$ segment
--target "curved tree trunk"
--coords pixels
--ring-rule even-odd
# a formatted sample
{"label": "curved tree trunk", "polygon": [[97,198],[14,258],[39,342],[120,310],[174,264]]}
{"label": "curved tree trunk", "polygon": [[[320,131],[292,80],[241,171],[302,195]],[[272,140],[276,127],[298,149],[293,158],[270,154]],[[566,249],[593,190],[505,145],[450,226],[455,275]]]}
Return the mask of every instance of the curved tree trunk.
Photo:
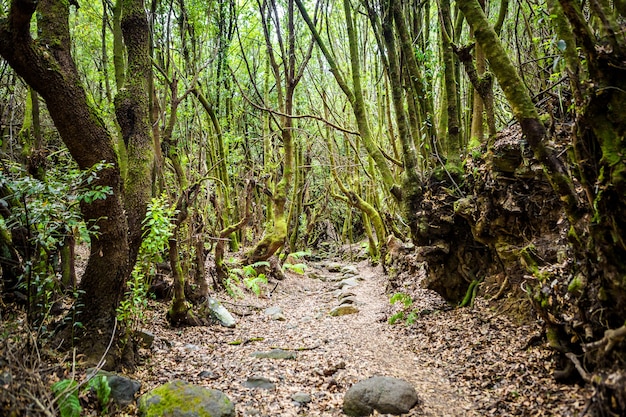
{"label": "curved tree trunk", "polygon": [[557,193],[563,201],[570,216],[579,216],[579,206],[572,182],[569,178],[563,165],[554,155],[550,153],[544,142],[546,133],[546,129],[540,119],[537,111],[532,100],[512,62],[504,49],[500,40],[489,22],[477,0],[460,0],[456,2],[474,31],[476,40],[482,47],[493,71],[512,109],[514,115],[520,124],[523,132],[536,158],[545,166],[547,176]]}
{"label": "curved tree trunk", "polygon": [[[39,3],[23,0],[13,0],[8,17],[0,21],[0,53],[21,77],[41,95],[64,142],[81,169],[87,169],[103,161],[111,165],[99,173],[97,185],[108,187],[114,192],[105,199],[81,204],[81,210],[89,228],[98,232],[92,238],[90,257],[80,285],[82,292],[77,305],[81,305],[79,316],[86,333],[79,341],[79,349],[93,360],[98,360],[105,350],[114,328],[117,307],[123,294],[124,284],[130,273],[131,255],[138,250],[145,202],[142,198],[143,194],[131,194],[137,187],[130,186],[126,191],[128,207],[123,204],[123,186],[113,140],[96,110],[88,99],[71,55],[68,19],[69,4],[63,1],[45,0]],[[144,181],[142,167],[150,161],[140,136],[130,135],[126,142],[135,152],[132,157],[141,157],[141,163],[136,166],[133,179],[138,182]],[[30,22],[36,10],[41,15],[37,25],[42,34],[36,42],[30,35]],[[140,130],[143,118],[136,118],[127,128],[127,132]],[[75,341],[65,339],[64,346],[71,346]],[[142,100],[136,90],[135,100]],[[140,20],[135,19],[131,24],[139,24]],[[127,45],[135,45],[130,38]],[[130,251],[129,235],[133,246]]]}

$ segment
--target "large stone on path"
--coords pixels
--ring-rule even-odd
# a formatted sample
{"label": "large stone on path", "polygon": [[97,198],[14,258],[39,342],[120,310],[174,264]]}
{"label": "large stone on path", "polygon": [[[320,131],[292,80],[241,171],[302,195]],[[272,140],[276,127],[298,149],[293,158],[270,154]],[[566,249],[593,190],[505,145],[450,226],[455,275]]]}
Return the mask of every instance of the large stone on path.
{"label": "large stone on path", "polygon": [[353,305],[349,304],[343,304],[333,308],[329,313],[329,315],[334,317],[347,315],[351,314],[355,314],[359,312],[359,309]]}
{"label": "large stone on path", "polygon": [[264,312],[264,315],[268,317],[273,320],[280,321],[285,321],[286,319],[283,312],[282,308],[278,306],[268,307]]}
{"label": "large stone on path", "polygon": [[418,396],[412,385],[403,380],[395,378],[376,376],[359,382],[352,386],[346,393],[344,397],[343,409],[344,413],[350,416],[369,416],[375,410],[382,414],[387,414],[398,415],[406,413],[418,403]]}
{"label": "large stone on path", "polygon": [[251,376],[242,384],[248,388],[257,389],[261,389],[274,390],[277,385],[268,378],[260,376]]}
{"label": "large stone on path", "polygon": [[210,311],[211,316],[220,323],[224,327],[232,328],[236,326],[236,321],[229,311],[216,299],[208,296],[207,303],[208,307]]}
{"label": "large stone on path", "polygon": [[235,417],[235,406],[223,392],[194,385],[180,380],[176,380],[162,385],[143,395],[139,401],[139,414],[144,417],[159,417],[163,416],[174,417]]}
{"label": "large stone on path", "polygon": [[341,266],[340,272],[344,274],[344,276],[355,276],[359,275],[359,272],[356,266],[352,265],[346,265],[342,267]]}
{"label": "large stone on path", "polygon": [[340,281],[334,286],[339,289],[343,289],[344,287],[353,288],[351,287],[356,287],[358,284],[357,280],[353,277],[349,278],[347,278]]}

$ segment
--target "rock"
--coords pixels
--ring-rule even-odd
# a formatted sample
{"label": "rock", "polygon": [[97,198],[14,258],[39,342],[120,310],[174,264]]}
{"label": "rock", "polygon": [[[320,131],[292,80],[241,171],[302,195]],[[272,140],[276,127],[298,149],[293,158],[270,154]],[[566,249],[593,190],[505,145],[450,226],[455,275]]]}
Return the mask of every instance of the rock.
{"label": "rock", "polygon": [[354,287],[358,285],[358,284],[357,280],[353,277],[345,279],[344,279],[340,281],[336,284],[336,288],[342,289],[347,286],[348,287]]}
{"label": "rock", "polygon": [[348,297],[344,297],[340,298],[340,305],[352,305],[357,303],[357,301],[356,297],[352,296],[346,296]]}
{"label": "rock", "polygon": [[356,297],[356,294],[350,291],[349,291],[351,287],[346,287],[342,289],[335,290],[333,294],[336,298],[340,300],[347,297]]}
{"label": "rock", "polygon": [[205,371],[201,371],[198,375],[198,377],[204,379],[215,380],[219,378],[219,376],[213,372],[212,371],[204,370]]}
{"label": "rock", "polygon": [[262,389],[272,390],[276,388],[276,384],[274,383],[268,378],[260,376],[251,376],[242,384],[248,388],[257,389],[255,388]]}
{"label": "rock", "polygon": [[334,273],[340,272],[343,265],[339,263],[334,262],[326,265],[326,268],[329,272]]}
{"label": "rock", "polygon": [[235,406],[223,392],[194,385],[180,380],[176,380],[162,385],[143,395],[139,401],[139,414],[144,417],[158,417],[162,416],[175,417],[235,417]]}
{"label": "rock", "polygon": [[[102,370],[98,370],[95,376],[105,376],[111,391],[110,395],[111,401],[120,406],[124,407],[135,401],[135,394],[141,389],[141,383],[124,376],[114,373]],[[87,369],[87,374],[94,377],[95,368]]]}
{"label": "rock", "polygon": [[288,351],[281,349],[274,349],[268,352],[264,352],[258,351],[251,353],[250,357],[251,356],[258,358],[281,359],[296,359],[296,353]]}
{"label": "rock", "polygon": [[317,271],[311,271],[306,274],[309,278],[313,279],[317,279],[324,282],[328,279],[323,275]]}
{"label": "rock", "polygon": [[135,334],[135,335],[139,340],[141,346],[147,349],[151,348],[155,339],[155,335],[152,333],[148,331],[144,330],[138,330]]}
{"label": "rock", "polygon": [[346,276],[355,276],[359,274],[358,270],[355,266],[351,265],[346,265],[342,267],[341,267],[339,272],[340,272]]}
{"label": "rock", "polygon": [[221,325],[225,327],[232,328],[236,326],[236,321],[232,315],[228,311],[219,301],[211,297],[208,297],[207,302],[210,312],[213,318],[218,321]]}
{"label": "rock", "polygon": [[187,351],[191,352],[198,351],[201,349],[200,346],[193,344],[188,343],[190,344],[184,344],[183,349],[185,349]]}
{"label": "rock", "polygon": [[311,396],[309,394],[302,392],[298,392],[294,394],[293,394],[291,398],[293,401],[302,405],[310,403],[312,400]]}
{"label": "rock", "polygon": [[278,321],[285,321],[286,319],[283,312],[282,308],[281,308],[277,306],[267,308],[264,312],[265,316],[268,316],[270,319]]}
{"label": "rock", "polygon": [[359,382],[352,386],[346,393],[344,397],[343,409],[344,413],[350,416],[369,416],[375,410],[382,414],[387,414],[398,415],[406,413],[418,402],[417,394],[411,384],[403,380],[395,378],[377,376]]}
{"label": "rock", "polygon": [[329,313],[330,316],[340,316],[352,314],[355,314],[359,312],[358,308],[352,305],[348,304],[343,304],[341,305],[336,307],[332,309]]}

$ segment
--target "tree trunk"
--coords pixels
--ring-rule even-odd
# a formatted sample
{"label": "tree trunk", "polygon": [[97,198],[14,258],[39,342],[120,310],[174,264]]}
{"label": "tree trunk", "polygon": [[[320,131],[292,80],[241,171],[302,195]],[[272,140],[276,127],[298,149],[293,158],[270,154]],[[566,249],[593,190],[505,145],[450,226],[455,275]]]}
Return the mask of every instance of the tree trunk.
{"label": "tree trunk", "polygon": [[525,86],[503,47],[494,30],[490,25],[480,5],[477,0],[461,0],[457,3],[474,32],[476,40],[482,47],[493,71],[512,109],[514,115],[520,125],[528,143],[535,156],[546,168],[546,175],[557,193],[563,201],[570,216],[578,217],[580,215],[578,200],[571,181],[567,175],[563,165],[546,147],[544,143],[546,128],[540,120],[538,113]]}
{"label": "tree trunk", "polygon": [[[77,346],[91,360],[99,360],[113,334],[117,307],[123,294],[124,284],[130,272],[131,261],[128,236],[132,235],[133,254],[138,250],[142,214],[145,210],[141,197],[130,194],[131,190],[139,191],[136,185],[126,190],[127,200],[133,203],[124,208],[122,196],[122,183],[112,138],[98,114],[88,99],[71,55],[68,17],[70,4],[61,1],[45,0],[39,3],[22,0],[14,0],[7,18],[0,20],[0,53],[23,79],[38,92],[46,102],[51,116],[64,142],[81,169],[87,169],[103,161],[111,165],[99,173],[96,185],[108,187],[114,192],[105,199],[81,204],[81,210],[89,228],[98,232],[91,239],[91,254],[80,285],[82,291],[77,304],[81,306],[79,317],[85,331]],[[41,34],[36,42],[30,37],[30,22],[36,9],[40,16],[38,27]],[[129,136],[127,143],[136,151],[144,149],[136,136]],[[132,125],[126,125],[127,131],[141,127],[142,119],[138,117]],[[133,178],[141,183],[141,169],[136,169]],[[75,341],[64,339],[64,345],[69,348]],[[139,24],[141,20],[136,19],[129,23]],[[136,91],[136,99],[142,99]],[[133,221],[127,222],[127,214]],[[133,45],[133,40],[129,38],[128,43]],[[135,151],[133,157],[141,156]],[[141,5],[141,16],[145,16]],[[129,52],[137,50],[129,47]],[[143,71],[136,76],[142,77]],[[146,162],[151,158],[143,157]]]}

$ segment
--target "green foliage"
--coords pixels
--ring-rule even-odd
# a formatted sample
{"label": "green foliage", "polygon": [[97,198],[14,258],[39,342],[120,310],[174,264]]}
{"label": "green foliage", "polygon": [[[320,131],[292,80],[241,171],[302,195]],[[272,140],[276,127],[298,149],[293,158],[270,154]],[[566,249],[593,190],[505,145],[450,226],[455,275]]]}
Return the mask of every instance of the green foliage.
{"label": "green foliage", "polygon": [[231,269],[228,276],[224,281],[225,288],[230,297],[235,298],[239,298],[243,297],[243,293],[239,286],[242,283],[236,271]]}
{"label": "green foliage", "polygon": [[[55,400],[59,409],[59,413],[61,417],[80,417],[82,409],[79,399],[79,385],[77,381],[73,379],[64,379],[53,384],[51,388],[55,396]],[[90,379],[83,391],[88,390],[93,390],[99,403],[101,414],[107,414],[110,400],[111,389],[109,384],[108,379],[105,375],[97,375]]]}
{"label": "green foliage", "polygon": [[80,417],[80,415],[82,408],[79,401],[78,394],[78,383],[72,379],[66,379],[59,381],[52,385],[52,390],[56,398],[55,399],[58,405],[59,411],[61,417]]}
{"label": "green foliage", "polygon": [[404,321],[407,326],[409,326],[415,323],[419,317],[419,311],[411,308],[413,305],[413,299],[409,295],[404,293],[399,292],[393,294],[390,298],[390,302],[393,306],[397,303],[401,303],[403,308],[398,312],[389,317],[388,322],[389,324],[393,325],[399,322]]}
{"label": "green foliage", "polygon": [[91,203],[105,198],[112,193],[111,188],[96,184],[100,170],[111,168],[111,164],[99,163],[86,170],[79,170],[70,160],[66,163],[55,165],[47,171],[45,181],[30,176],[22,167],[16,164],[5,163],[6,170],[0,170],[0,187],[6,193],[2,203],[8,210],[10,214],[3,218],[3,227],[10,230],[22,230],[28,240],[28,249],[22,256],[24,273],[20,282],[20,287],[28,296],[31,314],[28,319],[37,325],[42,324],[46,312],[50,309],[55,295],[59,288],[55,269],[59,261],[59,251],[66,243],[69,236],[78,235],[81,240],[89,241],[91,235],[97,234],[97,227],[92,225],[89,230],[82,219],[78,203]]}
{"label": "green foliage", "polygon": [[268,282],[267,278],[265,274],[260,274],[256,276],[252,276],[244,278],[244,283],[248,289],[250,289],[255,295],[259,296],[261,292],[261,285],[266,285]]}
{"label": "green foliage", "polygon": [[268,282],[266,275],[262,273],[258,273],[257,268],[270,266],[269,262],[265,261],[260,261],[252,264],[243,266],[241,269],[232,269],[229,276],[233,281],[229,283],[227,278],[227,291],[232,297],[233,294],[241,296],[241,290],[237,287],[228,289],[234,284],[238,285],[242,282],[239,279],[239,275],[243,276],[243,284],[256,295],[259,296],[262,291],[262,285],[266,285]]}
{"label": "green foliage", "polygon": [[152,198],[143,221],[144,232],[142,244],[139,251],[137,263],[133,269],[128,285],[128,289],[117,310],[117,319],[129,329],[136,329],[143,321],[145,316],[143,312],[147,305],[147,292],[151,282],[151,278],[156,272],[156,264],[164,261],[163,255],[167,250],[170,238],[173,234],[175,226],[172,220],[176,213],[175,208],[168,205],[166,196],[164,194],[157,198]]}
{"label": "green foliage", "polygon": [[283,269],[289,270],[297,274],[302,275],[303,275],[307,267],[307,265],[303,263],[294,264],[286,263],[284,264],[283,265]]}
{"label": "green foliage", "polygon": [[305,251],[300,251],[289,253],[287,256],[287,258],[291,257],[295,259],[301,259],[311,255],[311,251],[307,251],[309,250]]}
{"label": "green foliage", "polygon": [[99,403],[101,411],[105,413],[107,412],[110,400],[111,388],[109,384],[108,379],[106,375],[97,375],[91,379],[88,384],[88,388],[92,389],[95,393]]}

